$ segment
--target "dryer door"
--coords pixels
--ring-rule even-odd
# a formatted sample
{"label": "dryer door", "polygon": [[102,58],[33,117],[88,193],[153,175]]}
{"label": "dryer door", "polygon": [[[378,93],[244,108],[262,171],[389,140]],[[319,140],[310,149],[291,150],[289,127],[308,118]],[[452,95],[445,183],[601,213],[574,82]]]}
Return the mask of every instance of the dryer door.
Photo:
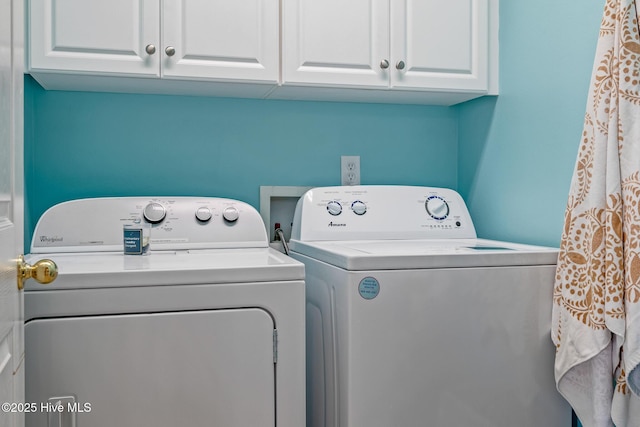
{"label": "dryer door", "polygon": [[60,426],[104,427],[109,426],[143,426],[174,427],[179,425],[232,427],[275,426],[275,393],[273,337],[274,325],[271,316],[262,309],[231,309],[188,312],[79,317],[33,320],[26,325],[26,402],[32,402],[35,410],[27,414],[26,425],[31,427]]}

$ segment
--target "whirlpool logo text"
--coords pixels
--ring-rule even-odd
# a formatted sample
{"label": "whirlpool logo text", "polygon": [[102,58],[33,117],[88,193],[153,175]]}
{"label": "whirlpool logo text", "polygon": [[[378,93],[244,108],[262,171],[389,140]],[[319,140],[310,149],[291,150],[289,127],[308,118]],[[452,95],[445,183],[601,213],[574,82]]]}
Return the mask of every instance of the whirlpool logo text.
{"label": "whirlpool logo text", "polygon": [[63,237],[53,236],[40,236],[40,242],[43,243],[50,244],[63,241]]}

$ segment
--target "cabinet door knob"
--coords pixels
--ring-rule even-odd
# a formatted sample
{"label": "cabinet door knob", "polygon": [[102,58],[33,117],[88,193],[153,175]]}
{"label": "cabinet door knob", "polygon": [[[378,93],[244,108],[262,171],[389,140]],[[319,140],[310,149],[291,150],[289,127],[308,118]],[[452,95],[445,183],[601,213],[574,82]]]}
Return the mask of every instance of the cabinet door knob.
{"label": "cabinet door knob", "polygon": [[152,44],[150,44],[145,47],[146,54],[153,55],[156,51],[156,47]]}
{"label": "cabinet door knob", "polygon": [[381,61],[380,66],[381,69],[387,69],[389,66],[389,61],[385,59]]}
{"label": "cabinet door knob", "polygon": [[174,55],[175,53],[176,52],[174,47],[172,46],[167,46],[165,50],[166,55],[170,57]]}
{"label": "cabinet door knob", "polygon": [[405,62],[401,60],[402,61],[398,61],[397,65],[396,63],[396,68],[399,70],[403,70],[405,67]]}

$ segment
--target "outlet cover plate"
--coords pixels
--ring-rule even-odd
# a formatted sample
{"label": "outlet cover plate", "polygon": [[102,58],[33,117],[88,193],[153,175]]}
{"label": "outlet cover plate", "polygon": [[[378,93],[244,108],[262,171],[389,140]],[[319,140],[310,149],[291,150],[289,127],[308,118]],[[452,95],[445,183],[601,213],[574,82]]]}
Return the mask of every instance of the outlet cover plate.
{"label": "outlet cover plate", "polygon": [[361,180],[360,167],[360,156],[341,156],[341,185],[360,185]]}

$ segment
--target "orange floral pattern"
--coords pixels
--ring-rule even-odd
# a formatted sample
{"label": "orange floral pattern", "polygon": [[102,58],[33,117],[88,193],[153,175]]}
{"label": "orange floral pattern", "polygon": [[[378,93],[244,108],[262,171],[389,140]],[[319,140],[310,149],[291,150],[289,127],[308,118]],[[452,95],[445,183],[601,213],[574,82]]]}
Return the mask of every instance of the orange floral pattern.
{"label": "orange floral pattern", "polygon": [[[630,399],[639,399],[640,389],[640,334],[640,34],[637,9],[634,0],[606,0],[585,120],[565,216],[555,281],[552,337],[556,347],[556,379],[559,389],[570,402],[586,425],[627,425]],[[603,412],[611,413],[611,419],[598,422]],[[606,407],[594,408],[593,402],[601,400]],[[616,387],[607,386],[613,381]]]}

